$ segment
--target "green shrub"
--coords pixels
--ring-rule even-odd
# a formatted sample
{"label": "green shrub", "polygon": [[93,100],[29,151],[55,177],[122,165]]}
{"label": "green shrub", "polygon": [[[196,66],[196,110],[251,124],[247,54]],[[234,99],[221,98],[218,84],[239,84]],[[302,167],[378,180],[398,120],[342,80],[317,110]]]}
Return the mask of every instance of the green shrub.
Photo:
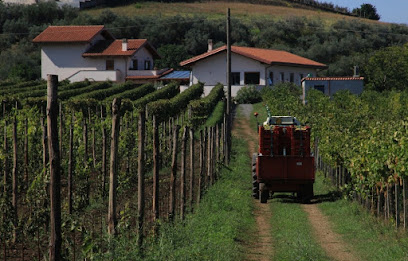
{"label": "green shrub", "polygon": [[239,104],[252,104],[257,103],[262,101],[261,93],[257,90],[255,86],[245,86],[239,90],[235,99]]}

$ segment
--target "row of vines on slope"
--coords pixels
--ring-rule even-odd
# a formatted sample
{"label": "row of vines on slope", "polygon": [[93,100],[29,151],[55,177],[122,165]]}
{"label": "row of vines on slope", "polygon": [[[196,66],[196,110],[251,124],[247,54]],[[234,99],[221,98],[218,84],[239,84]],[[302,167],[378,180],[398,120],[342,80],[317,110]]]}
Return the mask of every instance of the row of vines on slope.
{"label": "row of vines on slope", "polygon": [[311,126],[315,143],[316,165],[333,178],[335,184],[343,189],[350,196],[357,199],[377,215],[392,220],[398,226],[408,227],[408,155],[407,151],[408,139],[408,92],[393,91],[385,92],[365,91],[359,97],[346,91],[338,92],[331,99],[320,92],[315,90],[308,91],[307,104],[303,106],[299,97],[301,91],[294,86],[287,85],[264,92],[263,97],[273,113],[293,115]]}
{"label": "row of vines on slope", "polygon": [[[108,205],[108,176],[111,166],[109,160],[111,146],[109,136],[112,131],[112,100],[120,101],[116,172],[117,184],[116,234],[124,236],[138,235],[141,245],[143,237],[151,233],[151,228],[157,229],[161,220],[181,218],[199,202],[201,194],[216,178],[224,150],[225,129],[223,125],[224,113],[224,95],[223,86],[217,86],[201,103],[206,108],[204,112],[195,104],[203,92],[203,84],[197,84],[180,93],[176,82],[157,89],[150,84],[132,88],[130,83],[121,84],[121,92],[111,91],[105,96],[94,91],[109,90],[111,83],[84,83],[60,84],[59,141],[61,164],[62,222],[63,256],[70,260],[105,256],[107,250],[111,250],[106,236]],[[0,216],[0,229],[3,258],[9,260],[40,260],[46,255],[49,227],[49,172],[44,97],[28,97],[21,100],[17,98],[3,100],[0,124],[3,130],[0,136],[0,168],[2,175],[0,204],[4,214]],[[88,91],[87,99],[75,96]],[[145,127],[141,139],[140,128],[142,122]],[[143,162],[144,174],[140,174],[140,162]],[[140,157],[140,144],[145,146]],[[141,201],[138,194],[141,189],[143,193]],[[174,194],[170,203],[170,190]],[[180,148],[183,156],[177,155]],[[147,211],[142,214],[140,208]]]}

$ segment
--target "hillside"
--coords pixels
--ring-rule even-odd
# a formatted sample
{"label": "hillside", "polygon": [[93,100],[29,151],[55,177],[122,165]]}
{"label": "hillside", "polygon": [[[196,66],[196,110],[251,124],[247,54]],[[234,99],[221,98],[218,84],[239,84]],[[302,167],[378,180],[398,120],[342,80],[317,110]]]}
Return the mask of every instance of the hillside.
{"label": "hillside", "polygon": [[130,17],[135,16],[154,16],[169,17],[178,15],[181,16],[187,16],[204,15],[213,19],[225,17],[226,8],[230,8],[232,16],[242,19],[262,18],[271,19],[298,17],[303,17],[323,20],[327,22],[334,22],[340,20],[356,20],[360,22],[375,23],[380,23],[375,21],[351,16],[322,11],[321,9],[303,5],[290,3],[283,1],[271,0],[269,4],[256,4],[237,2],[230,2],[214,1],[189,3],[185,2],[170,3],[154,2],[145,2],[109,8],[101,8],[86,10],[82,12],[93,16],[97,16],[108,9],[117,15]]}
{"label": "hillside", "polygon": [[[207,51],[207,39],[213,39],[215,48],[226,43],[225,28],[225,15],[227,7],[231,8],[232,22],[232,41],[233,45],[283,50],[329,65],[328,69],[321,72],[321,75],[341,76],[350,74],[354,65],[360,65],[361,72],[364,76],[365,65],[373,54],[379,49],[394,46],[401,46],[408,41],[408,26],[391,24],[323,11],[321,7],[306,6],[281,0],[258,0],[266,4],[251,4],[239,2],[221,2],[223,1],[161,3],[152,1],[135,3],[121,6],[93,9],[82,11],[70,8],[59,9],[56,5],[44,4],[10,7],[0,3],[0,50],[0,60],[6,60],[11,62],[0,65],[0,80],[9,78],[27,80],[37,79],[40,75],[40,46],[30,41],[49,25],[104,25],[116,38],[147,39],[158,51],[163,59],[156,61],[157,68],[171,68],[180,69],[179,62]],[[304,2],[310,0],[290,0]]]}

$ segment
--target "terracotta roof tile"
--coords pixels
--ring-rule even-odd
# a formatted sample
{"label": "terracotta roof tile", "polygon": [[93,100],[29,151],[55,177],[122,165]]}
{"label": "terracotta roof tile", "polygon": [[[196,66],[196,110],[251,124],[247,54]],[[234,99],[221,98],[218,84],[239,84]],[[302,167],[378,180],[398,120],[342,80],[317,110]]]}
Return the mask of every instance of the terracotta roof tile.
{"label": "terracotta roof tile", "polygon": [[37,36],[33,40],[33,42],[38,43],[56,43],[71,42],[69,43],[76,42],[89,42],[99,33],[104,30],[104,25],[95,25],[93,26],[50,26]]}
{"label": "terracotta roof tile", "polygon": [[85,53],[83,55],[84,57],[101,56],[132,56],[136,51],[145,46],[152,54],[154,58],[160,58],[155,48],[148,43],[147,39],[130,39],[126,41],[128,46],[127,51],[122,51],[122,40],[116,40],[107,45],[105,41],[98,43]]}
{"label": "terracotta roof tile", "polygon": [[[231,52],[259,61],[266,64],[277,65],[302,66],[317,68],[326,68],[326,65],[285,51],[273,50],[248,47],[231,46]],[[210,56],[221,52],[226,51],[226,46],[223,46],[211,51],[194,57],[190,59],[184,61],[179,64],[182,66],[189,65]]]}
{"label": "terracotta roof tile", "polygon": [[309,81],[325,81],[332,80],[341,81],[358,80],[364,80],[364,77],[305,77],[307,78],[303,78],[302,81],[308,80]]}

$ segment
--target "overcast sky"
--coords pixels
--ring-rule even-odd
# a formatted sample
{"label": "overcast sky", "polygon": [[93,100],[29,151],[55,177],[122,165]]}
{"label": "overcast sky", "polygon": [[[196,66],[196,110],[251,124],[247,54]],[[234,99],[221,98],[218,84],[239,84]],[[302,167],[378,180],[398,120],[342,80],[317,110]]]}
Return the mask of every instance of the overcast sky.
{"label": "overcast sky", "polygon": [[318,0],[321,2],[330,2],[337,5],[344,7],[348,7],[351,12],[354,8],[359,7],[364,3],[368,3],[374,5],[377,9],[377,13],[381,16],[380,20],[385,22],[400,23],[408,24],[408,0]]}

